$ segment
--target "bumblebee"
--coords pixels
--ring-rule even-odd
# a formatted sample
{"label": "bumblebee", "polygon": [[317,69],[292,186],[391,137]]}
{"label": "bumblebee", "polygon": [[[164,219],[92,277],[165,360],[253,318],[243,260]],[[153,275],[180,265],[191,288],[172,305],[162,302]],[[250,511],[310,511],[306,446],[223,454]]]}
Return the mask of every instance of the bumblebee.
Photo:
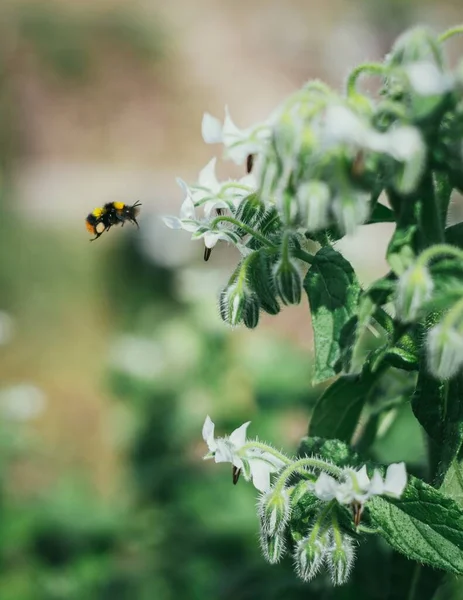
{"label": "bumblebee", "polygon": [[137,202],[132,205],[127,205],[121,202],[110,202],[101,207],[94,210],[86,217],[86,227],[89,232],[96,236],[89,241],[97,239],[106,231],[115,225],[124,225],[125,221],[129,221],[139,227],[136,217],[138,216],[140,209],[141,203]]}

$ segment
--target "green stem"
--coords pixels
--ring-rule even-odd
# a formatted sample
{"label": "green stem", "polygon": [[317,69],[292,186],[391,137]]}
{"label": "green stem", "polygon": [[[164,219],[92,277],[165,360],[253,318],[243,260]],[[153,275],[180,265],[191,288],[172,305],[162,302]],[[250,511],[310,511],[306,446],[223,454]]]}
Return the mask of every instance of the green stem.
{"label": "green stem", "polygon": [[311,542],[315,541],[322,526],[324,521],[333,509],[335,504],[335,500],[331,500],[331,501],[327,503],[325,507],[320,511],[317,517],[313,527],[309,538]]}
{"label": "green stem", "polygon": [[454,36],[463,34],[463,24],[461,25],[455,26],[447,30],[442,34],[438,37],[438,41],[442,43]]}
{"label": "green stem", "polygon": [[336,545],[338,549],[343,547],[342,546],[342,536],[340,531],[339,526],[338,520],[335,512],[333,512],[331,516],[332,526],[332,530],[334,534],[334,540]]}
{"label": "green stem", "polygon": [[416,264],[420,266],[426,266],[429,261],[441,255],[451,255],[455,257],[463,260],[463,251],[456,247],[448,244],[435,244],[422,252],[418,258]]}
{"label": "green stem", "polygon": [[256,448],[274,456],[280,460],[287,465],[293,464],[293,461],[280,452],[269,446],[260,442],[254,441],[250,441],[252,442],[248,442],[241,447],[240,452],[244,450],[248,450],[254,448]]}
{"label": "green stem", "polygon": [[460,299],[452,308],[446,315],[442,321],[442,326],[446,328],[452,328],[459,319],[463,311],[463,299]]}
{"label": "green stem", "polygon": [[444,229],[444,224],[445,214],[443,219],[442,212],[440,207],[440,203],[435,193],[435,183],[431,174],[429,171],[424,178],[419,190],[422,200],[422,207],[419,219],[420,227],[423,238],[422,242],[424,247],[430,246],[433,244],[441,244],[445,242]]}
{"label": "green stem", "polygon": [[282,471],[275,484],[275,491],[281,492],[285,486],[287,479],[301,468],[306,467],[317,469],[331,474],[338,477],[342,475],[342,469],[320,459],[310,457],[306,457],[295,461],[290,464]]}
{"label": "green stem", "polygon": [[305,251],[302,249],[294,249],[293,251],[293,255],[303,261],[309,264],[313,264],[315,259],[314,255]]}
{"label": "green stem", "polygon": [[378,63],[364,63],[355,68],[350,74],[348,78],[346,86],[347,90],[347,95],[352,97],[360,95],[356,88],[358,79],[360,75],[367,73],[373,75],[381,75],[385,72],[386,68],[382,64]]}
{"label": "green stem", "polygon": [[211,228],[214,229],[219,223],[224,222],[229,222],[242,229],[247,233],[262,242],[266,246],[273,249],[275,246],[269,240],[249,226],[233,217],[227,216],[219,216],[211,221]]}

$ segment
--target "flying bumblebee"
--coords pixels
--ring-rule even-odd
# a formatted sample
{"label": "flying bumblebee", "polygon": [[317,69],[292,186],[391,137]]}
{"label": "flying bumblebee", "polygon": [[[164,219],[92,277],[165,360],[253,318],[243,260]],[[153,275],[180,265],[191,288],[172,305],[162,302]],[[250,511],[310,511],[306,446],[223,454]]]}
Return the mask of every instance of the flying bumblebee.
{"label": "flying bumblebee", "polygon": [[129,221],[139,227],[136,218],[139,214],[141,203],[138,201],[132,205],[127,205],[122,202],[113,202],[107,203],[102,207],[94,209],[86,218],[86,227],[89,232],[96,236],[89,241],[97,240],[104,232],[109,230],[113,225],[124,225],[125,221]]}

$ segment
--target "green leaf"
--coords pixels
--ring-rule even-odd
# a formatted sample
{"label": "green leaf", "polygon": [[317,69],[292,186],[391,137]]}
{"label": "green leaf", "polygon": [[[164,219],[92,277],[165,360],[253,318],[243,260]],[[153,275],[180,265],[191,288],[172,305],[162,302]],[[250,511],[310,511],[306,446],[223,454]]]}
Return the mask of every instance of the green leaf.
{"label": "green leaf", "polygon": [[446,473],[442,484],[439,490],[451,497],[463,508],[463,458],[461,450],[459,456],[454,459],[450,465]]}
{"label": "green leaf", "polygon": [[376,375],[369,373],[358,375],[344,375],[337,379],[332,385],[328,387],[319,399],[314,409],[309,427],[309,435],[327,438],[336,438],[343,441],[350,442],[357,425],[363,407],[377,379]]}
{"label": "green leaf", "polygon": [[442,425],[443,409],[445,402],[443,395],[446,389],[446,384],[435,379],[428,374],[424,367],[419,374],[415,391],[411,401],[412,410],[421,425],[434,442],[441,445],[443,430]]}
{"label": "green leaf", "polygon": [[456,246],[463,249],[463,222],[461,222],[446,228],[445,233],[445,239],[446,243]]}
{"label": "green leaf", "polygon": [[445,480],[447,471],[455,461],[462,447],[463,441],[463,404],[461,400],[463,393],[463,376],[459,375],[448,382],[442,382],[431,377],[426,371],[426,366],[423,360],[415,392],[412,399],[412,409],[418,420],[434,443],[433,451],[436,470],[434,484],[439,487]]}
{"label": "green leaf", "polygon": [[339,253],[331,247],[327,246],[319,250],[315,256],[314,261],[304,280],[304,286],[310,303],[315,342],[315,370],[314,383],[319,383],[336,375],[336,364],[341,355],[340,340],[343,328],[349,320],[355,313],[357,306],[360,288],[355,272],[349,262]]}
{"label": "green leaf", "polygon": [[370,500],[368,504],[371,525],[376,528],[391,546],[409,558],[456,574],[463,574],[463,511],[454,500],[416,478],[411,477],[405,491],[399,500],[394,500],[383,497],[376,497]]}
{"label": "green leaf", "polygon": [[367,224],[381,223],[386,222],[395,222],[395,216],[393,211],[384,205],[378,202],[375,206],[369,220],[368,220]]}

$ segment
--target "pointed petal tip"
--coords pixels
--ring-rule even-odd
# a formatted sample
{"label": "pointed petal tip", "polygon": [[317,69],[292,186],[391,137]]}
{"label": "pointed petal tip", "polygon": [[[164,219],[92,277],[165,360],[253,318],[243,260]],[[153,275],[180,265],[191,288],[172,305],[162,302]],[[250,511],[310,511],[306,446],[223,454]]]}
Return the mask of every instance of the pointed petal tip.
{"label": "pointed petal tip", "polygon": [[222,124],[219,119],[206,112],[205,112],[203,116],[201,127],[202,135],[204,142],[210,144],[223,143],[223,131]]}

